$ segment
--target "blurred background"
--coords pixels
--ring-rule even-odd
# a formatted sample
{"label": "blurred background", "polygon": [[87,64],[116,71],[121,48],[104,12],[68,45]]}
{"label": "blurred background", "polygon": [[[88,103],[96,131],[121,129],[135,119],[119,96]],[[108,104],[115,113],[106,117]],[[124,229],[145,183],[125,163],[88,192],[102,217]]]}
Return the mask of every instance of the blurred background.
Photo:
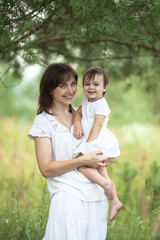
{"label": "blurred background", "polygon": [[160,163],[159,159],[160,153],[160,76],[160,5],[159,1],[145,1],[141,0],[129,1],[113,1],[79,0],[55,1],[47,0],[7,1],[1,3],[0,19],[0,201],[0,239],[4,240],[33,239],[39,240],[43,237],[48,216],[49,198],[46,181],[41,175],[37,166],[34,150],[34,143],[27,138],[27,134],[37,113],[40,80],[43,73],[48,64],[56,62],[68,62],[79,74],[78,89],[73,105],[78,107],[84,95],[82,85],[82,75],[87,68],[93,66],[101,66],[106,72],[109,79],[109,87],[105,96],[111,110],[108,128],[118,137],[121,150],[121,155],[116,163],[108,168],[109,175],[115,183],[119,198],[123,202],[124,207],[114,221],[108,224],[107,240],[129,240],[133,239],[156,240],[160,239]]}

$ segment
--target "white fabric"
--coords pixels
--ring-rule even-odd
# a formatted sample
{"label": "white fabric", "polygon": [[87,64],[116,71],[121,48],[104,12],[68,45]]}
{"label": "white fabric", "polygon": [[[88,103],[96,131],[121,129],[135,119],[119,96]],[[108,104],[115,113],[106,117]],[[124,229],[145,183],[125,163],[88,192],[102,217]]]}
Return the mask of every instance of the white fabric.
{"label": "white fabric", "polygon": [[78,198],[71,195],[65,192],[60,192],[55,194],[51,201],[48,223],[47,224],[45,236],[42,240],[105,240],[106,236],[107,228],[107,222],[108,204],[107,200],[95,202],[88,202],[82,201]]}
{"label": "white fabric", "polygon": [[[91,182],[75,169],[75,170],[69,172],[56,177],[47,179],[49,192],[51,197],[51,202],[48,221],[45,234],[43,240],[91,240],[106,240],[107,224],[108,202],[103,189],[99,186]],[[78,142],[72,135],[73,128],[70,130],[61,124],[52,116],[44,112],[37,116],[27,136],[32,140],[36,137],[46,137],[51,138],[53,150],[53,161],[62,161],[71,159],[73,150],[77,147]]]}
{"label": "white fabric", "polygon": [[[89,102],[87,97],[85,96],[81,104],[82,108],[82,118],[81,122],[83,130],[85,135],[81,138],[82,142],[74,152],[72,157],[76,157],[79,153],[87,154],[86,153],[98,150],[100,150],[103,152],[103,156],[110,157],[116,157],[120,155],[120,151],[118,141],[114,134],[107,128],[107,123],[109,119],[110,109],[104,97],[98,100],[93,102]],[[96,140],[90,142],[86,142],[90,133],[92,127],[94,123],[95,115],[101,115],[105,116],[105,121],[104,119],[103,125],[98,136]]]}
{"label": "white fabric", "polygon": [[[72,159],[73,152],[79,143],[79,141],[72,136],[73,126],[70,131],[66,126],[64,126],[60,123],[51,115],[44,112],[38,115],[37,115],[31,128],[28,134],[29,138],[33,140],[35,136],[42,137],[47,137],[51,139],[52,143],[52,148],[53,150],[52,155],[53,161],[61,161],[68,160]],[[52,198],[54,194],[58,192],[63,191],[67,192],[75,196],[84,201],[89,201],[87,202],[105,200],[106,196],[103,189],[97,184],[93,183],[89,180],[82,174],[75,169],[59,176],[47,179],[49,192],[50,192],[50,197]]]}

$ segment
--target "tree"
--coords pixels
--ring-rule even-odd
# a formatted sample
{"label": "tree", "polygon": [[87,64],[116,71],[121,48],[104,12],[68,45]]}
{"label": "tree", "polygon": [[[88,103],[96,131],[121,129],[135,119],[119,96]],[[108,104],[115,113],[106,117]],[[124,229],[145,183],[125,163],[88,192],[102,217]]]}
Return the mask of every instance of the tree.
{"label": "tree", "polygon": [[107,58],[116,59],[131,58],[140,54],[146,55],[149,53],[156,57],[160,55],[160,43],[159,39],[160,33],[160,14],[160,4],[159,0],[90,0],[37,0],[28,0],[24,1],[16,0],[5,0],[0,2],[0,60],[8,65],[7,70],[12,67],[17,74],[20,72],[21,68],[19,57],[23,59],[30,64],[36,62],[42,64],[48,64],[52,56],[63,56],[66,61],[82,62],[89,63],[93,61],[103,60]]}

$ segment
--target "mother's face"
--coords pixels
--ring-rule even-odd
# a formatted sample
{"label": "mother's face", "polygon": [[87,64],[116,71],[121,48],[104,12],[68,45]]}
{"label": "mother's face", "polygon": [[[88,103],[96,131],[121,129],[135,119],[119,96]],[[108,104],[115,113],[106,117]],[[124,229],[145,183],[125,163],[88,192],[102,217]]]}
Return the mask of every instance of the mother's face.
{"label": "mother's face", "polygon": [[67,82],[62,83],[58,86],[52,91],[53,102],[56,103],[63,104],[67,105],[72,104],[75,93],[76,95],[77,89],[77,83],[75,79],[74,78],[70,78]]}

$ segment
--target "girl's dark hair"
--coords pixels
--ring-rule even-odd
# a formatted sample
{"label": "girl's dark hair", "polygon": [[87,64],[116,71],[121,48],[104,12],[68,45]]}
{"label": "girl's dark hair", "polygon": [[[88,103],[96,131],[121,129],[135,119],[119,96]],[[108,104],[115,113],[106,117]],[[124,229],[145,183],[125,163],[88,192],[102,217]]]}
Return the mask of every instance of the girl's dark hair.
{"label": "girl's dark hair", "polygon": [[[97,66],[96,67],[92,67],[86,70],[86,71],[83,76],[83,81],[82,83],[84,87],[84,80],[87,79],[90,81],[90,80],[94,79],[95,75],[102,75],[103,77],[103,82],[105,87],[109,82],[107,75],[103,69]],[[104,91],[103,96],[105,93]]]}
{"label": "girl's dark hair", "polygon": [[[76,81],[78,80],[78,76],[76,72],[72,67],[65,63],[56,63],[48,66],[43,75],[41,79],[40,86],[40,92],[38,105],[38,109],[37,114],[39,114],[43,112],[44,111],[48,113],[49,110],[53,102],[52,91],[58,86],[62,83],[67,82],[72,76]],[[69,105],[69,111],[72,112],[72,107],[73,106]]]}

